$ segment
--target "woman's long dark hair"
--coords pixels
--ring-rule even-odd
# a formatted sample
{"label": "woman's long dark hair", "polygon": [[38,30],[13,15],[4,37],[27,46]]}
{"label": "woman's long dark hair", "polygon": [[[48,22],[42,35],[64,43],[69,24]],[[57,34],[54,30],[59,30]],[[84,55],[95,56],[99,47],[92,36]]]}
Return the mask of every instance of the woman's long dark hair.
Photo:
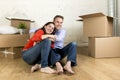
{"label": "woman's long dark hair", "polygon": [[[42,29],[46,35],[45,26],[46,26],[50,24],[56,25],[53,23],[55,22],[48,22],[41,28],[39,28],[39,29],[35,31],[35,33],[39,30]],[[50,34],[55,34],[56,28],[54,26],[54,29],[52,33]]]}

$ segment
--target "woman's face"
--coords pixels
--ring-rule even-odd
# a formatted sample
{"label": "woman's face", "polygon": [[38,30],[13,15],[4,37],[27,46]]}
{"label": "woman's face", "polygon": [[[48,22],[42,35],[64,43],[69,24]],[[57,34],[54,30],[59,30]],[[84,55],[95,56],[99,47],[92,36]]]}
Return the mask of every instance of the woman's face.
{"label": "woman's face", "polygon": [[51,34],[54,30],[55,27],[54,24],[50,23],[52,24],[50,24],[46,26],[45,25],[45,30],[47,34]]}

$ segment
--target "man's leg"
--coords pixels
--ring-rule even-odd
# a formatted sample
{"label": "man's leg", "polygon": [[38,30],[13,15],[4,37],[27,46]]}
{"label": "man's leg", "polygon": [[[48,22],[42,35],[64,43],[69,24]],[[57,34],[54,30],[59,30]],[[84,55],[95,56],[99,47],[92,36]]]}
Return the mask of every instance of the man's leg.
{"label": "man's leg", "polygon": [[75,66],[76,64],[76,45],[77,47],[76,42],[72,42],[70,43],[62,49],[62,54],[61,55],[63,59],[66,55],[67,57],[67,62],[65,66],[64,65],[64,69],[68,71],[69,73],[74,74],[74,72],[71,67],[71,66]]}
{"label": "man's leg", "polygon": [[72,42],[70,43],[63,48],[62,51],[61,57],[63,58],[67,56],[67,61],[71,61],[73,63],[70,65],[75,66],[76,64],[76,51],[77,53],[76,48],[77,47],[76,42]]}
{"label": "man's leg", "polygon": [[50,61],[52,65],[56,65],[57,71],[58,75],[59,74],[63,73],[63,68],[60,62],[59,62],[61,58],[60,53],[59,55],[56,49],[52,49],[49,57],[50,59]]}
{"label": "man's leg", "polygon": [[49,57],[50,62],[52,66],[56,64],[55,63],[60,61],[61,57],[60,54],[58,54],[56,49],[51,49]]}

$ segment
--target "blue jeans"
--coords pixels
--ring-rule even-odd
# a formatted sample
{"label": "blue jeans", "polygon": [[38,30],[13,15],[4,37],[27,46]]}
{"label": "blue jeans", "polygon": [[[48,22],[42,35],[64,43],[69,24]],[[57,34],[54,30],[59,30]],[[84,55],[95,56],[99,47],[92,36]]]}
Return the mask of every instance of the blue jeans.
{"label": "blue jeans", "polygon": [[27,50],[23,51],[22,56],[24,61],[29,64],[32,65],[37,64],[41,64],[42,69],[43,67],[47,67],[48,65],[48,59],[51,48],[51,41],[49,39],[45,39],[43,40],[31,48]]}
{"label": "blue jeans", "polygon": [[72,42],[70,43],[61,49],[56,48],[58,49],[52,49],[50,55],[50,61],[53,66],[54,64],[62,59],[67,56],[67,61],[71,61],[72,65],[71,63],[71,66],[76,66],[77,65],[76,62],[76,49],[77,45],[76,42]]}

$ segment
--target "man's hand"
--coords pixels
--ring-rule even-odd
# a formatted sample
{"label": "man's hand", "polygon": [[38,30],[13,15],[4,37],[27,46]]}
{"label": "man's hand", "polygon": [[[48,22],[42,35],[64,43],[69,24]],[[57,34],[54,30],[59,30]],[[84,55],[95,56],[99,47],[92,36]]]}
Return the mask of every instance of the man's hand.
{"label": "man's hand", "polygon": [[50,35],[49,38],[49,40],[54,41],[52,42],[56,41],[56,35]]}

